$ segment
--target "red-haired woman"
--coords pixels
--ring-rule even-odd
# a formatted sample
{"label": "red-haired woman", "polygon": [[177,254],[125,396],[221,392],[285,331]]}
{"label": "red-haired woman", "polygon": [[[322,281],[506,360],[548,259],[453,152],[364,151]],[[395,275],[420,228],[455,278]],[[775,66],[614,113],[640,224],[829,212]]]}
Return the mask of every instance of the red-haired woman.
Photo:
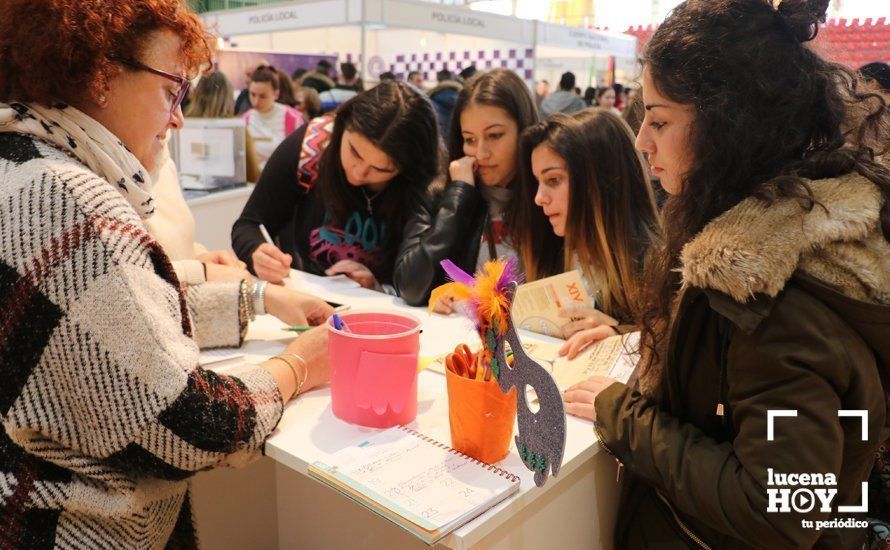
{"label": "red-haired woman", "polygon": [[[190,77],[209,56],[208,37],[197,18],[178,0],[110,0],[102,3],[73,0],[6,0],[0,4],[0,315],[0,465],[2,491],[0,548],[72,547],[127,548],[194,547],[186,479],[199,469],[244,464],[255,456],[282,414],[284,401],[327,380],[324,332],[308,332],[277,358],[223,377],[198,367],[198,345],[235,345],[243,338],[248,319],[266,304],[261,287],[239,282],[181,286],[164,251],[146,231],[143,221],[155,211],[150,171],[162,147],[167,130],[183,125],[181,105]],[[316,299],[304,297],[289,305],[295,319],[320,321],[326,312]]]}

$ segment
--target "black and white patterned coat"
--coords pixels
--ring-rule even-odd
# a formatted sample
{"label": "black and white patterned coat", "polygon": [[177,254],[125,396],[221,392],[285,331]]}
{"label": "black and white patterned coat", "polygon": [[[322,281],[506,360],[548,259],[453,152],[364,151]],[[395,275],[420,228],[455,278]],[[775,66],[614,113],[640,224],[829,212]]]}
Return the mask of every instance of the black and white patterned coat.
{"label": "black and white patterned coat", "polygon": [[0,547],[156,548],[195,545],[186,480],[199,470],[226,465],[242,465],[254,458],[281,416],[283,405],[273,377],[259,367],[245,367],[231,376],[216,375],[198,367],[198,345],[238,344],[239,336],[236,283],[180,287],[167,256],[147,232],[139,216],[114,186],[62,151],[28,136],[0,133],[0,416]]}

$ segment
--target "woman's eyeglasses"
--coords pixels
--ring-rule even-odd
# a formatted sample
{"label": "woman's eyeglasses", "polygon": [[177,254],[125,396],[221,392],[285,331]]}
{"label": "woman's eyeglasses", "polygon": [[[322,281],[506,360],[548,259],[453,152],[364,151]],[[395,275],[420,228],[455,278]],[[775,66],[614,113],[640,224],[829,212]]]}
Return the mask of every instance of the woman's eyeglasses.
{"label": "woman's eyeglasses", "polygon": [[171,114],[180,106],[187,94],[190,88],[190,81],[184,77],[168,73],[152,68],[132,59],[120,58],[115,58],[115,60],[134,69],[146,71],[163,77],[179,84],[179,88],[173,101],[171,108]]}

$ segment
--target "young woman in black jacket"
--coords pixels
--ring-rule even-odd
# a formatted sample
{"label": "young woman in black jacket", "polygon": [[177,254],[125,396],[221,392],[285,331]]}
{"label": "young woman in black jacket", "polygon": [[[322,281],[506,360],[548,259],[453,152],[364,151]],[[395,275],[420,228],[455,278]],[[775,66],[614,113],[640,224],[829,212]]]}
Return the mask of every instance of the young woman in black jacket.
{"label": "young woman in black jacket", "polygon": [[[520,133],[527,127],[537,122],[537,112],[529,90],[525,84],[513,71],[498,69],[472,79],[460,93],[456,104],[448,141],[450,163],[448,180],[444,192],[428,194],[423,201],[417,202],[407,223],[395,267],[394,284],[400,296],[411,305],[425,304],[432,289],[446,281],[439,263],[445,259],[453,260],[464,271],[473,272],[486,261],[504,256],[516,256],[509,242],[509,231],[503,221],[514,200],[514,181],[518,172],[518,150]],[[451,313],[450,300],[444,300],[436,307],[440,312]]]}
{"label": "young woman in black jacket", "polygon": [[[367,288],[381,290],[392,281],[393,265],[409,212],[423,196],[437,172],[440,147],[435,111],[426,97],[403,83],[387,82],[359,95],[342,105],[334,115],[313,120],[287,138],[272,155],[232,232],[232,245],[238,257],[262,279],[277,283],[286,277],[291,267],[318,274],[345,274]],[[265,242],[259,227],[262,223],[281,247]]]}

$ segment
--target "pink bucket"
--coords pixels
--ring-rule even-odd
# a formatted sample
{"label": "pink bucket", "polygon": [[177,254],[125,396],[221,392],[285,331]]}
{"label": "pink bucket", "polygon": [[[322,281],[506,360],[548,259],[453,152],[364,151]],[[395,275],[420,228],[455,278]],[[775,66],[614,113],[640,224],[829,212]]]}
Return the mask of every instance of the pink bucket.
{"label": "pink bucket", "polygon": [[367,310],[355,310],[339,316],[348,327],[349,332],[334,329],[333,318],[328,320],[331,395],[333,412],[338,418],[351,423],[374,428],[385,428],[412,422],[417,415],[417,378],[421,323],[419,319],[409,314]]}

